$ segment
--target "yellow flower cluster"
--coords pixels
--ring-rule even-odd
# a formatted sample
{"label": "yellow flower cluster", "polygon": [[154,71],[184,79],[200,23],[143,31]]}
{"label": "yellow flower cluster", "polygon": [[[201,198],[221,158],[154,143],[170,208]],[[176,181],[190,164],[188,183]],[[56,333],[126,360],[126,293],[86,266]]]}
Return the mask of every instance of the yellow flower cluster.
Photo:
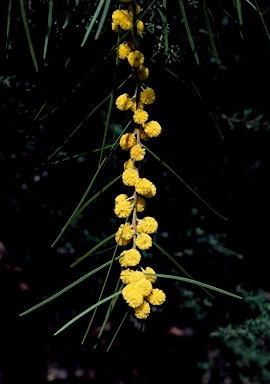
{"label": "yellow flower cluster", "polygon": [[[140,271],[134,271],[129,268],[121,272],[120,278],[124,284],[126,284],[122,291],[123,297],[127,303],[130,307],[134,308],[134,313],[137,318],[141,319],[145,319],[149,316],[151,309],[150,304],[155,306],[163,304],[166,299],[165,293],[162,290],[152,287],[152,283],[156,282],[156,277],[147,275],[144,273],[155,274],[155,272],[152,268],[148,267],[142,272]],[[124,258],[124,255],[120,260]]]}
{"label": "yellow flower cluster", "polygon": [[133,114],[133,120],[136,125],[133,132],[125,133],[120,137],[119,144],[122,150],[129,151],[130,157],[124,164],[122,179],[123,184],[128,187],[133,187],[133,194],[129,197],[125,194],[121,194],[116,197],[114,211],[118,218],[127,219],[132,216],[131,222],[122,223],[116,232],[115,239],[118,246],[126,246],[133,240],[133,248],[123,251],[120,255],[119,262],[122,268],[120,279],[125,285],[122,294],[128,305],[134,309],[135,316],[139,319],[145,319],[150,315],[151,305],[161,305],[165,300],[165,294],[161,289],[153,288],[152,284],[156,282],[156,276],[150,276],[146,274],[155,274],[154,270],[149,267],[142,269],[139,265],[141,261],[141,251],[149,249],[152,245],[152,239],[150,235],[154,234],[158,228],[158,223],[154,218],[149,216],[139,219],[136,214],[144,211],[146,204],[145,198],[153,198],[156,194],[156,187],[150,180],[140,177],[140,169],[139,162],[143,161],[146,151],[140,141],[159,136],[161,132],[161,125],[154,120],[148,121],[149,116],[144,107],[153,103],[156,97],[155,92],[151,87],[145,87],[142,83],[149,75],[149,70],[144,66],[145,58],[142,52],[135,48],[134,39],[143,33],[144,25],[140,19],[133,23],[133,13],[140,14],[140,7],[130,0],[122,0],[125,9],[119,9],[113,12],[112,19],[112,29],[119,32],[128,30],[134,35],[134,27],[137,29],[137,33],[118,46],[118,58],[127,60],[131,67],[134,78],[138,81],[133,97],[126,93],[119,95],[116,100],[116,108],[122,111],[130,110]]}

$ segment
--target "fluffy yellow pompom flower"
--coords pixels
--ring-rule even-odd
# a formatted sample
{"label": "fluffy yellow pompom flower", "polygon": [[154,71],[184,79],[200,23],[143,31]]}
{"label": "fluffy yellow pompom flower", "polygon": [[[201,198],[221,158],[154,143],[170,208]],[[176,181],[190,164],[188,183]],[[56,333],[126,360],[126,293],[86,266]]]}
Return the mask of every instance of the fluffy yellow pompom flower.
{"label": "fluffy yellow pompom flower", "polygon": [[145,208],[146,204],[146,202],[144,198],[140,196],[137,196],[137,202],[136,206],[137,212],[143,212]]}
{"label": "fluffy yellow pompom flower", "polygon": [[141,109],[137,109],[134,113],[133,118],[134,122],[138,124],[142,124],[146,123],[146,122],[148,118],[148,113],[145,111]]}
{"label": "fluffy yellow pompom flower", "polygon": [[131,16],[130,16],[126,14],[125,15],[120,21],[120,27],[124,30],[128,30],[132,28],[132,24],[133,25]]}
{"label": "fluffy yellow pompom flower", "polygon": [[136,284],[136,288],[138,292],[139,292],[144,296],[149,296],[152,291],[152,285],[150,281],[145,278],[145,275],[144,278],[138,280],[135,284]]}
{"label": "fluffy yellow pompom flower", "polygon": [[124,171],[122,175],[122,179],[123,183],[127,186],[135,186],[135,185],[139,178],[139,175],[137,169],[135,169],[129,168]]}
{"label": "fluffy yellow pompom flower", "polygon": [[144,60],[144,56],[140,51],[136,50],[132,52],[128,55],[128,60],[129,64],[133,67],[139,67],[143,64]]}
{"label": "fluffy yellow pompom flower", "polygon": [[133,282],[137,282],[142,279],[145,279],[145,276],[143,272],[139,271],[132,271],[134,272],[130,275],[129,279],[130,283]]}
{"label": "fluffy yellow pompom flower", "polygon": [[128,150],[133,147],[136,143],[136,137],[134,133],[127,133],[123,135],[122,135],[119,142],[120,146],[123,150]]}
{"label": "fluffy yellow pompom flower", "polygon": [[115,198],[115,202],[116,204],[120,202],[124,201],[129,197],[125,194],[121,194],[119,195]]}
{"label": "fluffy yellow pompom flower", "polygon": [[138,178],[140,179],[136,182],[135,187],[136,192],[143,196],[146,196],[152,193],[153,197],[155,195],[154,191],[156,191],[156,188],[152,182],[145,178]]}
{"label": "fluffy yellow pompom flower", "polygon": [[145,153],[145,148],[143,148],[140,144],[136,144],[131,148],[130,153],[131,158],[135,161],[142,161],[144,159]]}
{"label": "fluffy yellow pompom flower", "polygon": [[133,104],[133,102],[132,100],[127,93],[125,93],[121,95],[116,99],[116,105],[119,110],[124,111],[128,110]]}
{"label": "fluffy yellow pompom flower", "polygon": [[135,266],[139,263],[141,259],[141,255],[139,251],[135,249],[131,249],[123,252],[122,252],[120,256],[124,256],[119,259],[119,261],[121,266],[126,268],[128,267]]}
{"label": "fluffy yellow pompom flower", "polygon": [[141,82],[148,78],[149,74],[149,69],[146,67],[142,65],[138,68],[138,77]]}
{"label": "fluffy yellow pompom flower", "polygon": [[121,19],[123,18],[123,12],[125,11],[118,9],[116,10],[112,13],[112,21],[117,24],[119,24]]}
{"label": "fluffy yellow pompom flower", "polygon": [[143,301],[143,302],[139,307],[135,307],[134,310],[135,317],[139,319],[145,319],[149,316],[151,309],[149,303],[147,301]]}
{"label": "fluffy yellow pompom flower", "polygon": [[149,198],[151,198],[156,195],[156,188],[153,183],[150,188],[150,190],[146,195],[145,193],[144,197]]}
{"label": "fluffy yellow pompom flower", "polygon": [[145,90],[140,93],[140,101],[145,104],[152,104],[155,100],[155,93],[153,89],[151,88],[146,88]]}
{"label": "fluffy yellow pompom flower", "polygon": [[137,228],[138,232],[144,232],[142,233],[152,234],[156,231],[158,227],[158,223],[157,222],[154,218],[150,217],[146,217],[141,220],[140,219],[138,225],[137,223]]}
{"label": "fluffy yellow pompom flower", "polygon": [[131,49],[129,45],[124,43],[122,44],[120,44],[118,50],[118,55],[120,59],[124,59],[128,57],[128,56],[131,51]]}
{"label": "fluffy yellow pompom flower", "polygon": [[133,160],[131,159],[127,160],[124,164],[124,170],[132,168],[134,168],[135,165]]}
{"label": "fluffy yellow pompom flower", "polygon": [[136,287],[136,283],[130,283],[123,288],[122,293],[123,297],[128,304],[130,306],[134,308],[139,306],[143,303],[144,299],[144,297],[141,293],[137,291]]}
{"label": "fluffy yellow pompom flower", "polygon": [[120,273],[120,277],[121,281],[125,284],[129,284],[131,281],[130,282],[130,277],[133,275],[134,271],[133,271],[128,268],[128,269],[121,270],[123,271]]}
{"label": "fluffy yellow pompom flower", "polygon": [[149,249],[152,245],[152,240],[150,236],[148,234],[144,233],[139,233],[136,239],[136,245],[139,249],[144,250]]}
{"label": "fluffy yellow pompom flower", "polygon": [[118,24],[114,22],[111,23],[112,29],[114,32],[118,32]]}
{"label": "fluffy yellow pompom flower", "polygon": [[142,34],[144,30],[144,25],[142,21],[140,19],[137,23],[137,33],[139,36],[142,35]]}
{"label": "fluffy yellow pompom flower", "polygon": [[121,224],[115,236],[115,239],[118,244],[118,245],[123,246],[127,245],[135,235],[135,232],[131,224],[129,223],[124,223],[126,224]]}
{"label": "fluffy yellow pompom flower", "polygon": [[131,213],[134,207],[133,208],[133,204],[131,201],[125,200],[126,201],[122,201],[116,204],[114,211],[117,217],[118,216],[120,218],[127,218]]}
{"label": "fluffy yellow pompom flower", "polygon": [[[157,279],[156,276],[149,276],[145,275],[145,278],[151,282],[151,283],[155,283],[156,279]],[[144,271],[146,273],[153,274],[157,273],[150,267],[146,267]]]}
{"label": "fluffy yellow pompom flower", "polygon": [[155,121],[151,121],[147,123],[142,127],[144,128],[144,132],[150,137],[156,137],[160,135],[161,131],[161,127],[159,123]]}
{"label": "fluffy yellow pompom flower", "polygon": [[163,304],[166,299],[166,297],[165,293],[161,290],[157,288],[154,288],[151,293],[147,298],[148,301],[153,305],[159,305]]}

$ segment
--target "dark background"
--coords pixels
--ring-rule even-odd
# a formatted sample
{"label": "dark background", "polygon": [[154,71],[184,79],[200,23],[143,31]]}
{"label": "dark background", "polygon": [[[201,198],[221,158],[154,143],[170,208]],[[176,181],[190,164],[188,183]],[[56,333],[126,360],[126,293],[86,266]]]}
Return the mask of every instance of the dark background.
{"label": "dark background", "polygon": [[[213,16],[211,23],[219,55],[218,62],[214,57],[207,32],[201,3],[188,2],[186,11],[200,62],[198,67],[190,49],[178,2],[168,7],[166,14],[170,29],[169,46],[177,54],[177,60],[158,45],[155,35],[161,37],[162,25],[158,10],[162,3],[157,2],[143,20],[149,28],[154,24],[154,35],[147,31],[139,44],[151,73],[145,83],[154,89],[157,97],[155,103],[147,109],[152,119],[159,121],[163,129],[160,137],[145,144],[176,172],[217,211],[229,220],[223,220],[209,209],[176,178],[149,154],[142,166],[142,176],[150,179],[157,187],[157,196],[147,202],[147,215],[156,217],[160,226],[154,240],[177,260],[195,279],[244,296],[242,301],[216,293],[214,301],[196,286],[159,278],[158,284],[166,293],[167,301],[142,324],[128,316],[108,353],[107,348],[126,310],[121,297],[95,350],[93,349],[106,309],[100,306],[84,346],[80,344],[91,315],[85,316],[58,336],[52,336],[59,328],[77,314],[96,302],[106,274],[103,270],[54,301],[24,317],[18,315],[111,258],[110,252],[89,258],[71,270],[70,264],[116,230],[122,222],[113,215],[114,197],[127,191],[121,182],[116,183],[89,206],[52,249],[52,244],[78,203],[96,171],[99,153],[84,154],[63,162],[68,157],[100,148],[109,104],[105,102],[88,120],[82,121],[111,91],[115,62],[114,51],[104,60],[118,39],[108,26],[96,42],[92,33],[84,47],[80,48],[86,22],[87,2],[65,4],[61,2],[54,5],[52,29],[46,59],[42,58],[47,24],[48,2],[38,2],[25,5],[39,69],[36,74],[31,58],[18,4],[12,4],[8,52],[5,47],[6,23],[2,23],[0,88],[1,92],[0,169],[0,255],[1,335],[0,383],[6,384],[18,382],[55,383],[160,383],[166,382],[211,383],[269,383],[269,284],[268,259],[270,174],[269,161],[269,40],[256,11],[247,3],[242,4],[244,24],[240,27],[233,3],[218,1],[207,4]],[[127,154],[118,149],[113,155],[94,186],[91,196],[121,173]],[[153,247],[145,256],[157,273],[180,274],[169,260]],[[109,145],[125,126],[125,113],[113,110],[108,139]],[[130,68],[124,60],[118,67],[116,87],[129,75]],[[105,293],[109,295],[113,289],[120,270],[116,264]],[[259,1],[265,22],[269,26],[269,6],[267,1]],[[80,124],[80,128],[52,159],[47,159]],[[114,95],[134,91],[132,80]],[[70,21],[66,29],[61,28],[69,11]],[[202,99],[192,90],[192,81],[198,89]],[[224,138],[218,133],[211,114],[217,123]],[[93,13],[96,4],[91,4],[89,15]],[[170,75],[164,66],[178,77]],[[35,118],[45,102],[43,111]],[[3,13],[7,18],[7,5]]]}

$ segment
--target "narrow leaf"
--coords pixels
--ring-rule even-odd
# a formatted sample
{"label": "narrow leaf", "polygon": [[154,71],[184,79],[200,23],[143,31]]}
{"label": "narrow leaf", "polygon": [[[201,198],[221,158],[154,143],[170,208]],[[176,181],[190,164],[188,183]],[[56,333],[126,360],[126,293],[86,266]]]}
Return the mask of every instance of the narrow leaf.
{"label": "narrow leaf", "polygon": [[108,352],[115,339],[123,324],[129,312],[130,311],[127,311],[122,320],[113,337],[106,351],[107,352]]}
{"label": "narrow leaf", "polygon": [[236,0],[236,5],[238,17],[240,27],[241,26],[243,25],[242,11],[241,6],[241,0]]}
{"label": "narrow leaf", "polygon": [[188,21],[186,15],[185,8],[183,2],[183,0],[179,0],[180,9],[182,14],[183,20],[187,34],[191,48],[195,58],[197,64],[199,65],[199,59],[196,50],[194,42],[192,36],[189,26]]}
{"label": "narrow leaf", "polygon": [[269,41],[270,41],[270,34],[264,20],[262,13],[261,13],[258,5],[257,0],[254,0],[256,8],[258,12],[262,23],[266,33]]}
{"label": "narrow leaf", "polygon": [[78,264],[78,263],[82,261],[87,257],[93,254],[95,250],[101,247],[101,246],[109,241],[115,237],[115,234],[112,234],[100,242],[89,251],[85,254],[79,258],[73,263],[70,266],[70,268],[72,268]]}
{"label": "narrow leaf", "polygon": [[93,27],[100,12],[105,1],[106,0],[100,0],[95,12],[88,27],[87,26],[87,31],[82,42],[81,47],[83,47]]}
{"label": "narrow leaf", "polygon": [[[164,254],[165,256],[169,258],[169,260],[173,262],[182,273],[183,273],[191,279],[194,280],[192,276],[182,267],[180,265],[174,258],[161,247],[155,242],[153,242],[153,244],[156,248],[160,250],[160,252]],[[216,298],[205,289],[202,287],[201,287],[204,291],[214,299]]]}
{"label": "narrow leaf", "polygon": [[238,299],[242,299],[242,297],[216,287],[194,280],[186,278],[184,278],[172,275],[160,274],[148,274],[146,275],[154,276],[162,278],[166,278],[170,279],[177,280],[193,284],[206,288],[216,291],[225,295],[227,295]]}
{"label": "narrow leaf", "polygon": [[46,57],[47,50],[48,44],[48,42],[52,26],[52,20],[53,4],[53,0],[50,0],[49,5],[48,17],[47,32],[45,37],[44,50],[43,55],[43,59],[47,58]]}
{"label": "narrow leaf", "polygon": [[24,0],[20,0],[21,13],[24,26],[26,34],[29,47],[31,55],[36,72],[38,72],[38,66],[34,50],[30,33],[27,20],[24,4]]}
{"label": "narrow leaf", "polygon": [[95,35],[95,40],[97,40],[98,39],[100,34],[105,21],[105,19],[107,15],[111,1],[112,0],[106,0],[106,4],[105,4],[103,12],[98,26],[97,31]]}
{"label": "narrow leaf", "polygon": [[188,188],[191,192],[205,204],[208,208],[218,216],[223,219],[225,220],[229,220],[227,218],[223,216],[214,209],[197,193],[187,184],[184,180],[163,161],[150,150],[149,149],[149,148],[144,145],[143,145],[148,152],[157,160],[174,175]]}
{"label": "narrow leaf", "polygon": [[62,327],[53,335],[57,335],[74,323],[76,321],[94,309],[100,305],[117,296],[121,294],[122,292],[122,290],[121,290],[117,292],[96,303],[88,308],[84,311],[80,313],[80,314],[76,316]]}
{"label": "narrow leaf", "polygon": [[[83,276],[74,282],[50,297],[39,303],[22,313],[18,316],[23,316],[41,307],[60,296],[69,290],[82,282],[97,272],[109,265],[112,261],[110,260],[93,270]],[[121,257],[119,256],[114,260],[117,260]]]}
{"label": "narrow leaf", "polygon": [[203,3],[203,9],[206,25],[210,41],[211,45],[216,61],[218,60],[218,54],[215,43],[214,38],[211,27],[210,21],[208,15],[208,10],[206,4],[206,0],[204,0]]}
{"label": "narrow leaf", "polygon": [[6,38],[6,52],[8,58],[9,42],[9,34],[10,28],[11,12],[12,4],[12,0],[9,0],[9,3],[7,17],[7,21]]}

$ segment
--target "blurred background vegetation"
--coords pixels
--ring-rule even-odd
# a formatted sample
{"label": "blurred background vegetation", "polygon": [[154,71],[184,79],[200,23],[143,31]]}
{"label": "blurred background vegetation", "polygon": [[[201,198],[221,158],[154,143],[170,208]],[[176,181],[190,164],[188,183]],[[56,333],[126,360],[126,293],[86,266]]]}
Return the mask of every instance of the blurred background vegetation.
{"label": "blurred background vegetation", "polygon": [[[23,318],[17,317],[21,312],[58,291],[111,257],[109,253],[92,256],[71,270],[70,264],[116,230],[120,223],[113,213],[114,197],[124,190],[120,180],[92,203],[64,234],[55,246],[51,245],[75,208],[96,171],[100,153],[91,151],[101,147],[109,104],[108,100],[91,113],[111,92],[115,67],[115,52],[112,48],[117,42],[117,35],[111,31],[111,13],[120,4],[106,0],[103,10],[108,6],[100,36],[95,39],[101,21],[102,9],[82,47],[86,32],[100,2],[83,0],[10,2],[4,8],[5,22],[1,23],[1,59],[0,86],[1,94],[0,167],[1,189],[0,251],[1,339],[0,382],[6,384],[22,381],[41,383],[101,383],[108,379],[112,383],[140,383],[183,382],[209,384],[251,383],[262,384],[270,382],[270,312],[270,291],[267,259],[269,252],[270,177],[269,158],[270,117],[268,96],[270,59],[269,44],[270,6],[268,1],[140,1],[144,14],[145,31],[139,44],[151,73],[146,83],[156,91],[157,99],[148,111],[163,126],[162,136],[148,143],[149,148],[171,167],[214,208],[229,220],[223,220],[210,210],[176,178],[149,154],[142,170],[157,186],[157,196],[148,204],[147,213],[159,221],[159,229],[154,240],[175,258],[195,279],[241,295],[242,301],[217,294],[214,301],[197,287],[168,280],[158,282],[167,295],[166,305],[150,315],[142,328],[131,315],[123,325],[109,353],[105,352],[125,310],[119,302],[95,350],[92,350],[106,310],[100,307],[85,345],[79,345],[91,316],[86,316],[58,336],[52,336],[63,324],[97,300],[106,272],[100,272],[55,301]],[[93,187],[92,195],[121,173],[126,154],[119,149],[113,155]],[[145,256],[159,273],[178,274],[171,262],[154,247]],[[109,127],[108,146],[126,125],[122,113],[113,109]],[[117,68],[116,87],[128,76],[129,70],[122,61]],[[116,266],[107,289],[108,295],[113,288],[120,269]],[[31,34],[32,56],[29,48]],[[55,156],[48,158],[60,147]],[[72,137],[62,144],[75,131]]]}

